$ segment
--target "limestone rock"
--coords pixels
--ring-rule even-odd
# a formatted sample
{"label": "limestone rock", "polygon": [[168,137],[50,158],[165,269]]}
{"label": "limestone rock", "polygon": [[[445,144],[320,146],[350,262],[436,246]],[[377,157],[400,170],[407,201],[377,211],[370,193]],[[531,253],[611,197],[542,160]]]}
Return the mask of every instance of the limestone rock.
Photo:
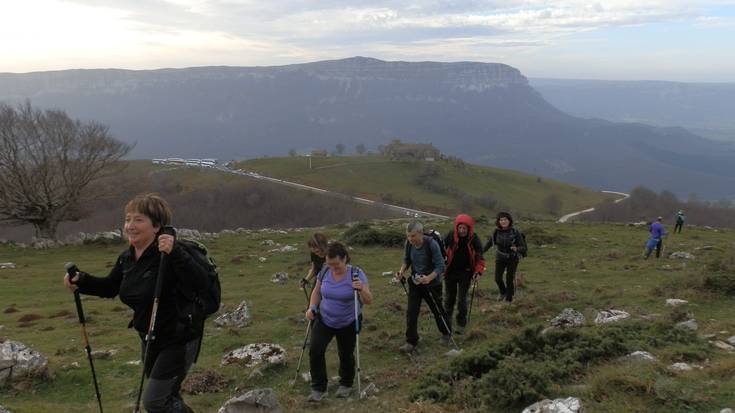
{"label": "limestone rock", "polygon": [[7,340],[0,343],[0,385],[16,380],[31,377],[46,377],[48,373],[48,360],[45,356],[21,343],[15,341]]}
{"label": "limestone rock", "polygon": [[261,245],[272,246],[276,245],[276,243],[272,240],[268,239],[261,242]]}
{"label": "limestone rock", "polygon": [[679,362],[681,363],[675,363],[670,366],[670,369],[678,371],[689,371],[693,370],[693,368],[690,364]]}
{"label": "limestone rock", "polygon": [[253,343],[232,351],[225,355],[222,360],[222,365],[227,365],[237,363],[249,367],[253,367],[262,363],[266,363],[270,365],[284,364],[286,359],[286,352],[284,348],[277,344],[267,343]]}
{"label": "limestone rock", "polygon": [[18,266],[14,263],[10,262],[6,262],[4,263],[0,263],[0,269],[16,269],[17,267]]}
{"label": "limestone rock", "polygon": [[269,389],[255,389],[230,399],[219,409],[218,413],[283,413],[283,411],[278,403],[277,397],[274,391]]}
{"label": "limestone rock", "polygon": [[735,336],[732,336],[727,339],[727,341],[728,343],[734,346],[735,346]]}
{"label": "limestone rock", "polygon": [[695,259],[695,256],[687,252],[679,251],[678,251],[671,254],[670,254],[669,258],[672,259],[676,258],[681,259],[691,260]]}
{"label": "limestone rock", "polygon": [[587,411],[584,408],[580,399],[573,397],[569,397],[565,399],[543,400],[532,405],[524,409],[522,413],[583,413]]}
{"label": "limestone rock", "polygon": [[696,321],[697,320],[691,319],[686,321],[680,322],[675,325],[676,328],[681,329],[693,331],[695,331],[698,329],[698,325]]}
{"label": "limestone rock", "polygon": [[284,253],[297,251],[299,249],[297,248],[289,245],[285,245],[285,246],[278,248],[270,250],[269,252],[279,252]]}
{"label": "limestone rock", "polygon": [[688,300],[669,298],[671,299],[666,299],[666,305],[671,306],[676,306],[684,304],[688,304]]}
{"label": "limestone rock", "polygon": [[599,311],[595,319],[595,324],[604,324],[621,321],[629,318],[630,314],[624,311],[620,310],[603,310]]}
{"label": "limestone rock", "polygon": [[733,413],[733,410],[730,408],[725,408],[721,410],[720,413]]}
{"label": "limestone rock", "polygon": [[271,282],[281,284],[286,283],[289,279],[288,273],[284,272],[277,272],[273,274],[271,278]]}
{"label": "limestone rock", "polygon": [[718,340],[718,341],[711,342],[714,346],[722,350],[729,352],[733,352],[735,351],[735,347],[727,343]]}
{"label": "limestone rock", "polygon": [[247,326],[252,318],[246,301],[242,301],[236,310],[218,316],[214,321],[215,325],[222,327],[234,327],[241,328]]}
{"label": "limestone rock", "polygon": [[556,327],[564,328],[565,327],[578,327],[584,325],[586,320],[583,314],[573,309],[569,308],[565,308],[562,312],[551,320],[550,321],[551,326]]}
{"label": "limestone rock", "polygon": [[653,355],[648,352],[644,351],[636,351],[623,357],[624,360],[638,361],[647,362],[655,362],[658,360]]}
{"label": "limestone rock", "polygon": [[0,413],[12,413],[11,411],[1,405],[0,406]]}

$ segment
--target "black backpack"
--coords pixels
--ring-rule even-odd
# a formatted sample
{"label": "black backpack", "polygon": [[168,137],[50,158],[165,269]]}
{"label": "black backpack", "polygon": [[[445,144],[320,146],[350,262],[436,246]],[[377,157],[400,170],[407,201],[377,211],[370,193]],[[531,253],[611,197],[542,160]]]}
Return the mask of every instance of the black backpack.
{"label": "black backpack", "polygon": [[447,257],[446,248],[444,241],[441,237],[441,235],[435,230],[433,229],[429,231],[424,233],[424,235],[431,238],[435,241],[436,241],[438,245],[443,258],[444,258],[445,262]]}
{"label": "black backpack", "polygon": [[197,241],[185,239],[176,240],[188,253],[196,263],[206,270],[209,276],[209,287],[206,291],[194,292],[193,299],[203,314],[204,319],[220,310],[221,300],[221,286],[215,262],[209,255],[205,245]]}
{"label": "black backpack", "polygon": [[[518,230],[514,227],[510,227],[513,233],[513,244],[517,244],[516,246],[522,245],[524,247],[521,252],[517,253],[522,257],[526,259],[528,251],[525,234]],[[497,234],[498,230],[496,228],[492,236],[494,246],[497,245]],[[520,237],[521,245],[516,242]]]}

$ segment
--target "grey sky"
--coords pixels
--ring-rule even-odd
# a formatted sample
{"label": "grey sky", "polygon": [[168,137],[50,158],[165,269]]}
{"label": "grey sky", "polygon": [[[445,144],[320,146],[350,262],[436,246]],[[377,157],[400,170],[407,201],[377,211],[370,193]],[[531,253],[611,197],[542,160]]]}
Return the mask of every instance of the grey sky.
{"label": "grey sky", "polygon": [[5,0],[0,18],[0,37],[13,40],[0,42],[0,71],[15,72],[77,68],[116,67],[134,69],[212,65],[276,65],[362,55],[388,60],[467,60],[508,63],[529,76],[550,77],[703,81],[735,81],[735,53],[730,43],[735,36],[735,0],[656,0],[591,2],[571,0],[549,2],[536,0],[456,1],[371,1],[241,0],[219,1],[197,0],[98,0]]}

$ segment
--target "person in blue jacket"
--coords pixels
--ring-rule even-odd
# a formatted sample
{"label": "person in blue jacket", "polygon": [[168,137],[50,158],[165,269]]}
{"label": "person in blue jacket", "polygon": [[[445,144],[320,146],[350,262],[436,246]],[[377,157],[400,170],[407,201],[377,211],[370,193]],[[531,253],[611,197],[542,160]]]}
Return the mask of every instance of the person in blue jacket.
{"label": "person in blue jacket", "polygon": [[659,216],[656,221],[650,227],[650,236],[647,242],[646,246],[646,250],[644,256],[645,259],[648,259],[654,249],[656,250],[656,258],[659,258],[660,256],[663,245],[663,237],[667,235],[667,233],[662,223],[663,218]]}

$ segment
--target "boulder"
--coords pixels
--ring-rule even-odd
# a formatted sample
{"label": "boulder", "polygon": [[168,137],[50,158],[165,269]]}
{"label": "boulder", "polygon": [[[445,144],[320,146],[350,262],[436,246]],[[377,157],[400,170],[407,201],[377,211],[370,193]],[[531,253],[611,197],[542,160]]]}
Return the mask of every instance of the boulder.
{"label": "boulder", "polygon": [[177,237],[180,238],[192,239],[193,240],[198,240],[202,238],[202,234],[197,230],[193,229],[189,229],[181,228],[177,230]]}
{"label": "boulder", "polygon": [[578,327],[584,325],[586,320],[583,314],[573,309],[569,308],[565,308],[559,315],[550,320],[550,325],[554,327],[564,328],[567,327]]}
{"label": "boulder", "polygon": [[720,413],[733,413],[733,410],[730,408],[725,408],[721,410]]}
{"label": "boulder", "polygon": [[676,306],[684,304],[688,304],[688,300],[669,298],[671,299],[666,299],[666,305],[671,306]]}
{"label": "boulder", "polygon": [[727,339],[727,341],[728,343],[734,346],[735,346],[735,336],[732,336]]}
{"label": "boulder", "polygon": [[271,278],[271,282],[280,284],[285,283],[286,283],[289,279],[288,273],[284,272],[277,272],[273,274]]}
{"label": "boulder", "polygon": [[36,377],[43,378],[47,377],[48,373],[48,360],[45,356],[21,343],[15,341],[7,340],[0,343],[0,386],[19,379]]}
{"label": "boulder", "polygon": [[268,239],[261,242],[261,245],[272,246],[276,245],[275,241]]}
{"label": "boulder", "polygon": [[276,394],[273,390],[269,389],[259,389],[251,390],[245,393],[230,399],[218,410],[218,413],[282,413],[283,411],[279,405]]}
{"label": "boulder", "polygon": [[252,318],[246,301],[242,301],[235,311],[227,312],[217,317],[214,321],[215,325],[222,327],[232,327],[241,328],[247,326]]}
{"label": "boulder", "polygon": [[286,245],[279,248],[273,249],[268,252],[279,252],[284,253],[297,251],[299,249],[298,248],[288,245]]}
{"label": "boulder", "polygon": [[718,340],[718,341],[711,342],[714,346],[722,350],[729,352],[733,352],[735,351],[735,347],[727,343]]}
{"label": "boulder", "polygon": [[595,324],[604,324],[621,321],[629,318],[631,314],[621,310],[617,310],[611,309],[609,310],[602,310],[597,313],[595,320]]}
{"label": "boulder", "polygon": [[681,363],[675,363],[670,366],[670,369],[678,371],[689,371],[693,370],[692,366],[688,365],[690,364],[679,362]]}
{"label": "boulder", "polygon": [[695,331],[698,329],[698,325],[696,321],[697,320],[691,319],[689,320],[683,321],[676,324],[675,327],[679,329],[689,330],[691,331]]}
{"label": "boulder", "polygon": [[253,367],[262,363],[266,363],[272,365],[284,364],[286,360],[286,352],[284,348],[279,345],[270,343],[253,343],[227,353],[222,360],[222,365],[227,365],[236,363],[248,367]]}
{"label": "boulder", "polygon": [[36,249],[47,249],[54,248],[61,245],[54,240],[42,238],[38,239],[39,238],[33,238],[31,242],[31,246]]}
{"label": "boulder", "polygon": [[18,266],[14,263],[10,262],[6,262],[4,263],[0,263],[0,269],[16,269],[17,267]]}
{"label": "boulder", "polygon": [[680,259],[692,260],[695,259],[695,256],[687,252],[679,251],[678,252],[674,252],[668,257],[671,259],[677,258]]}
{"label": "boulder", "polygon": [[583,413],[587,411],[584,408],[580,399],[573,397],[569,397],[565,399],[543,400],[532,405],[524,409],[522,413]]}
{"label": "boulder", "polygon": [[11,411],[1,405],[0,406],[0,413],[12,413]]}
{"label": "boulder", "polygon": [[632,361],[651,362],[655,362],[658,360],[653,355],[648,352],[644,351],[636,351],[623,357],[621,359]]}

